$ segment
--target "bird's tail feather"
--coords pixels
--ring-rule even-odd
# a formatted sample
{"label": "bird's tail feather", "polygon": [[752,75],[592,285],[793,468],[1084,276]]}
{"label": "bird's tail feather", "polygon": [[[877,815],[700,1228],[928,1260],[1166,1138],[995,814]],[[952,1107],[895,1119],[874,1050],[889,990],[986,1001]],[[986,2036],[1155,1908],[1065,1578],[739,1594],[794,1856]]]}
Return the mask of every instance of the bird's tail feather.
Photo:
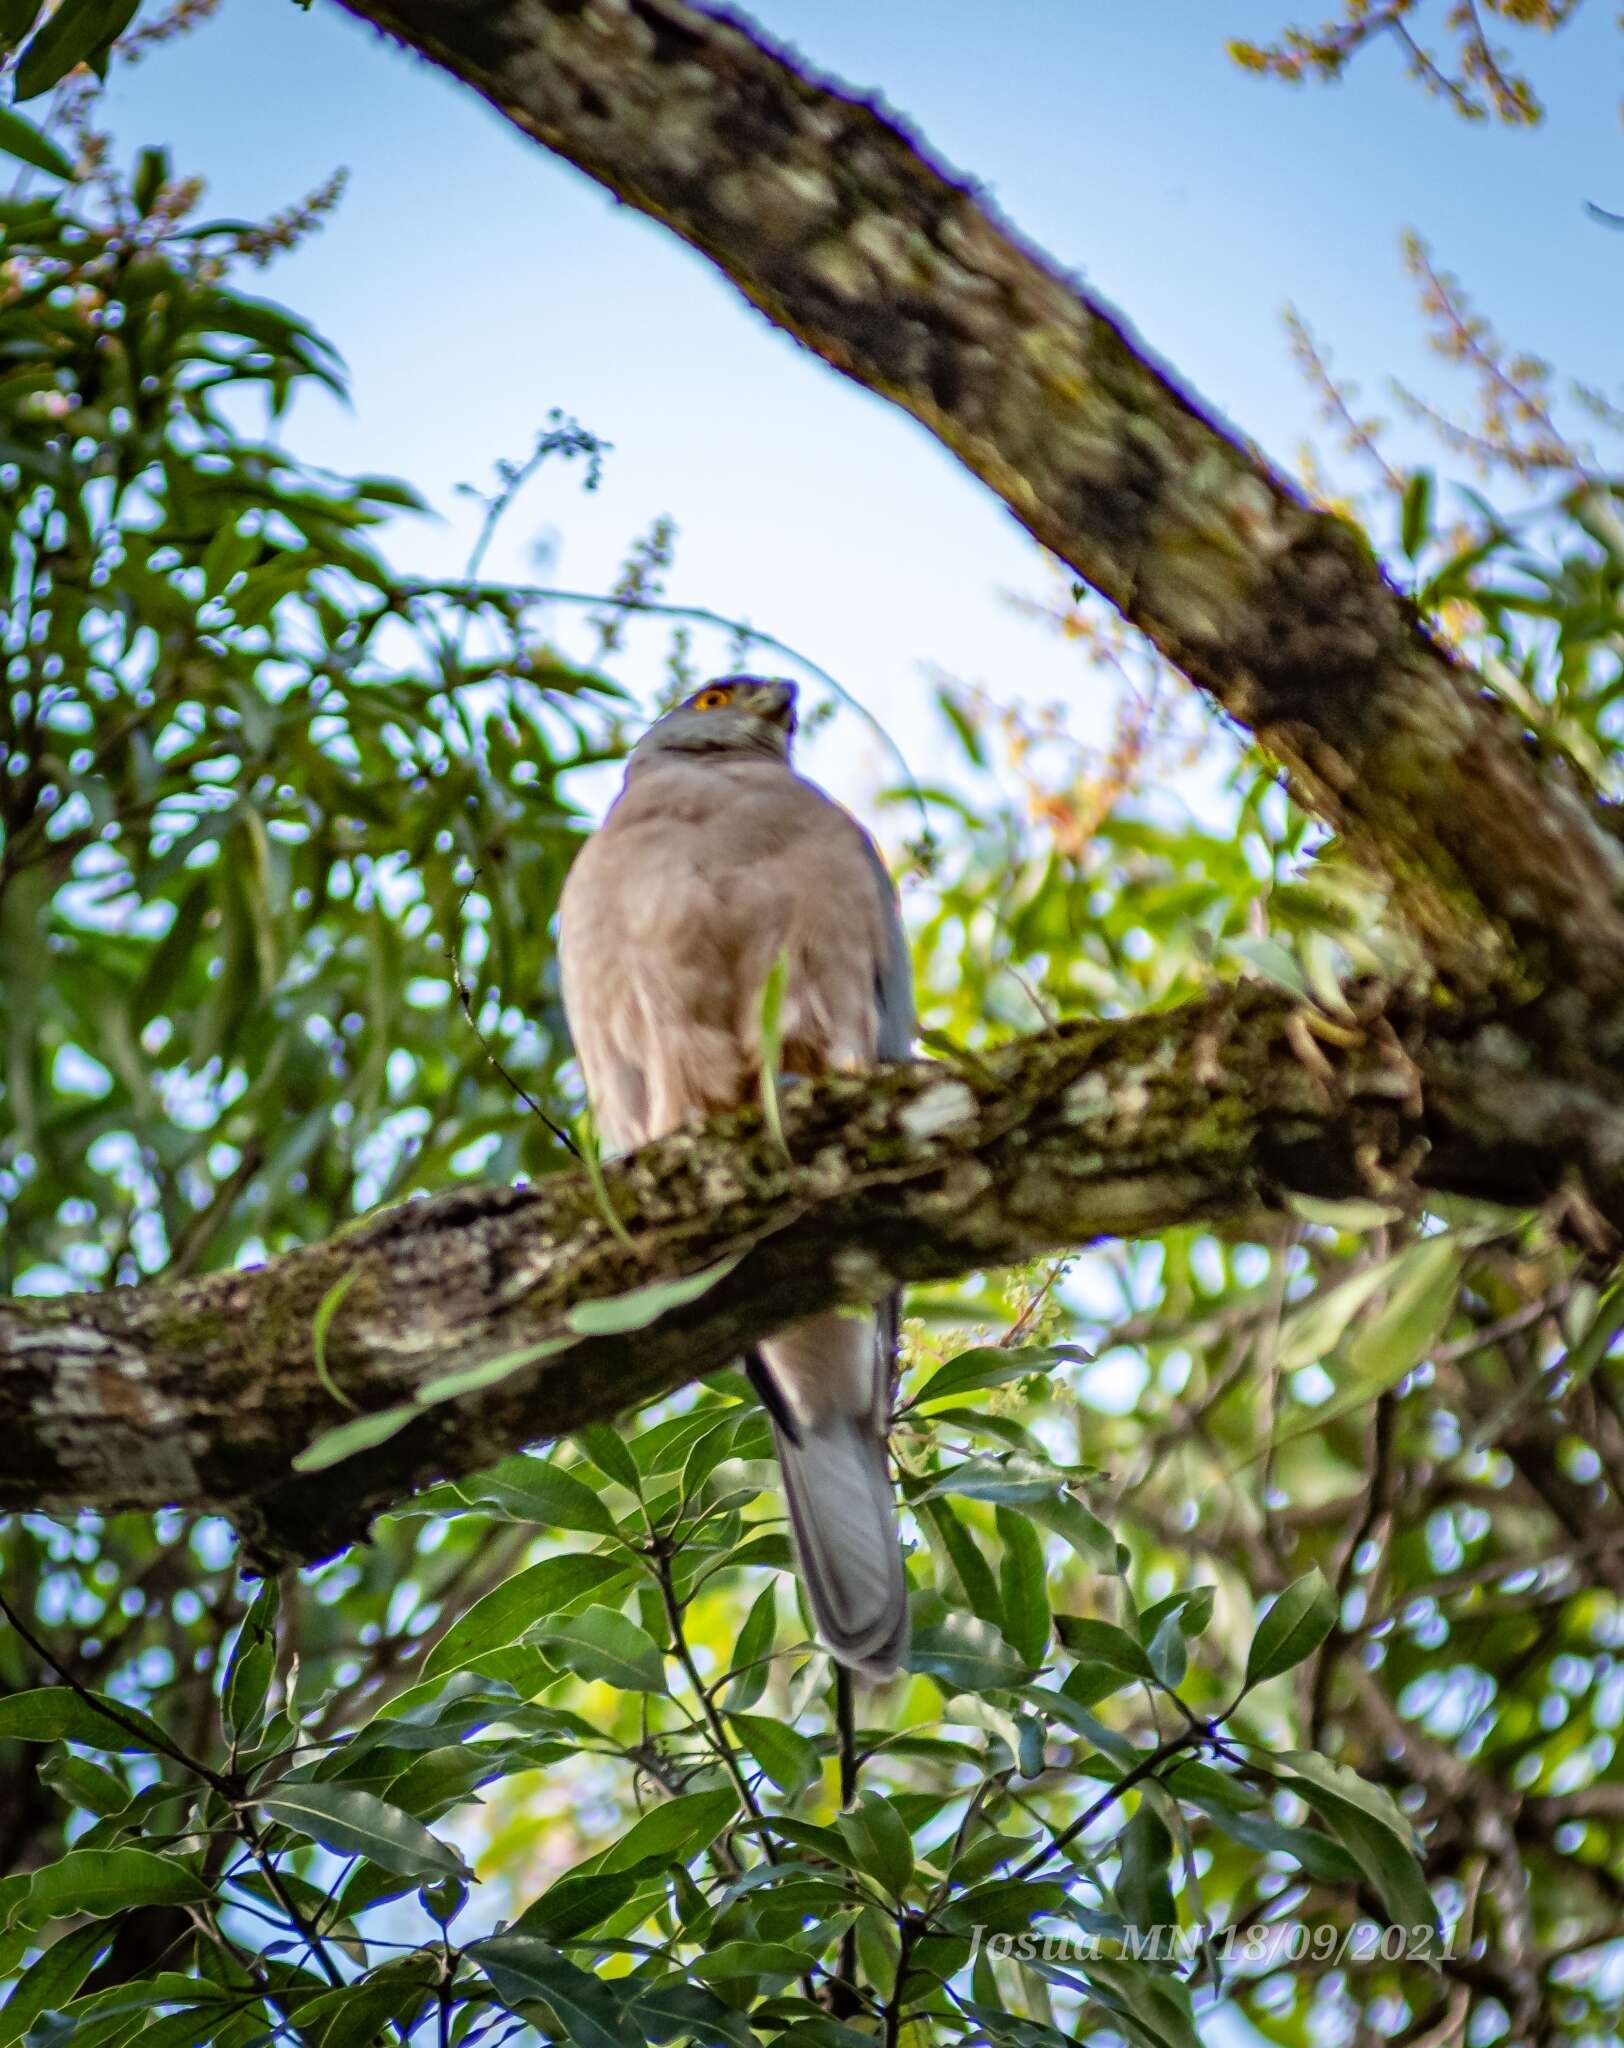
{"label": "bird's tail feather", "polygon": [[884,1443],[869,1416],[829,1415],[814,1424],[799,1423],[792,1434],[775,1415],[774,1431],[790,1517],[814,1625],[838,1661],[874,1679],[890,1678],[905,1659],[908,1641],[907,1591]]}

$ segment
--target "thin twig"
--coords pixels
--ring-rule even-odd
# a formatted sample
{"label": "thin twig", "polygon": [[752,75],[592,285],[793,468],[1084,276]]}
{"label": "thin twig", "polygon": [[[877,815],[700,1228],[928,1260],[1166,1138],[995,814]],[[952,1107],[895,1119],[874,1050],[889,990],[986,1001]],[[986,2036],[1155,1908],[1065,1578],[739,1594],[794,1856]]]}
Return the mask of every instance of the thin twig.
{"label": "thin twig", "polygon": [[[461,969],[454,937],[447,939],[444,947],[454,987],[465,1018],[491,1064],[503,1080],[577,1160],[582,1159],[580,1149],[570,1132],[552,1118],[510,1072],[481,1029],[475,1017],[471,996]],[[463,908],[480,881],[477,870],[458,904],[458,935],[461,929]]]}

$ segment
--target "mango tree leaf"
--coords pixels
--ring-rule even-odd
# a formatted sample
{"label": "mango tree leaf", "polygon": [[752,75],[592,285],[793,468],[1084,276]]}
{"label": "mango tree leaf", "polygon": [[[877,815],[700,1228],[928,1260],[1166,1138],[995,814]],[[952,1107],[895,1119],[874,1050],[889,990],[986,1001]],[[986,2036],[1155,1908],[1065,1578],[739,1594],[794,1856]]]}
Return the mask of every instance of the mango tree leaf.
{"label": "mango tree leaf", "polygon": [[50,1686],[11,1694],[0,1699],[0,1739],[45,1742],[67,1740],[110,1752],[168,1751],[169,1743],[156,1722],[140,1710],[92,1692],[85,1696],[65,1686]]}
{"label": "mango tree leaf", "polygon": [[268,1691],[275,1671],[276,1649],[275,1625],[279,1607],[279,1584],[274,1577],[265,1578],[258,1587],[237,1632],[226,1667],[222,1688],[222,1717],[229,1739],[240,1744],[250,1744],[264,1723]]}
{"label": "mango tree leaf", "polygon": [[1122,1571],[1125,1551],[1109,1528],[1070,1492],[1063,1491],[1054,1498],[1029,1501],[1023,1504],[1023,1512],[1033,1521],[1063,1537],[1080,1556],[1106,1573],[1117,1575]]}
{"label": "mango tree leaf", "polygon": [[973,1615],[953,1610],[932,1626],[919,1629],[913,1638],[908,1667],[938,1679],[954,1690],[973,1693],[1021,1684],[1034,1675],[1034,1668],[1024,1663],[997,1629]]}
{"label": "mango tree leaf", "polygon": [[1334,1348],[1361,1307],[1391,1278],[1396,1258],[1374,1262],[1294,1308],[1282,1324],[1276,1350],[1277,1365],[1287,1373],[1322,1361]]}
{"label": "mango tree leaf", "polygon": [[757,2048],[758,2037],[744,2014],[725,2006],[715,1994],[685,1978],[672,1978],[661,1984],[638,1989],[628,2000],[627,2010],[652,2042],[663,2043],[678,2035],[695,2043],[697,2048]]}
{"label": "mango tree leaf", "polygon": [[1051,1370],[1061,1363],[1089,1363],[1092,1354],[1073,1342],[1044,1345],[1007,1348],[999,1346],[977,1347],[961,1352],[940,1366],[908,1405],[914,1407]]}
{"label": "mango tree leaf", "polygon": [[1120,1838],[1120,1865],[1114,1889],[1117,1904],[1126,1924],[1143,1932],[1177,1924],[1171,1885],[1172,1834],[1149,1800],[1142,1797]]}
{"label": "mango tree leaf", "polygon": [[295,1472],[310,1473],[328,1469],[361,1451],[373,1448],[395,1436],[422,1412],[412,1402],[405,1402],[362,1415],[321,1434],[295,1455],[291,1462]]}
{"label": "mango tree leaf", "polygon": [[650,1809],[612,1846],[584,1866],[595,1871],[620,1871],[658,1859],[662,1862],[685,1861],[711,1845],[737,1812],[737,1795],[730,1787],[681,1795]]}
{"label": "mango tree leaf", "polygon": [[270,1818],[338,1852],[363,1856],[386,1869],[408,1877],[472,1876],[460,1854],[404,1811],[369,1792],[343,1783],[303,1783],[283,1785],[256,1802]]}
{"label": "mango tree leaf", "polygon": [[22,53],[14,75],[14,98],[20,102],[38,96],[122,34],[136,13],[139,0],[62,0],[61,6],[41,24]]}
{"label": "mango tree leaf", "polygon": [[1388,1793],[1349,1768],[1314,1752],[1298,1751],[1290,1752],[1260,1753],[1267,1768],[1298,1781],[1298,1789],[1307,1784],[1365,1812],[1369,1818],[1387,1830],[1407,1851],[1414,1851],[1416,1837],[1412,1826]]}
{"label": "mango tree leaf", "polygon": [[1466,1250],[1456,1235],[1445,1233],[1410,1247],[1401,1254],[1384,1307],[1362,1327],[1353,1344],[1349,1359],[1355,1371],[1370,1390],[1393,1385],[1415,1366],[1433,1344],[1456,1301]]}
{"label": "mango tree leaf", "polygon": [[[1439,1917],[1418,1860],[1407,1842],[1383,1821],[1373,1817],[1366,1804],[1340,1798],[1317,1783],[1298,1783],[1297,1789],[1359,1869],[1397,1926],[1437,1931]],[[1436,1967],[1428,1944],[1425,1958]]]}
{"label": "mango tree leaf", "polygon": [[1015,1652],[1034,1668],[1042,1664],[1050,1640],[1051,1622],[1043,1541],[1030,1520],[1022,1513],[1000,1504],[996,1510],[996,1525],[1005,1549],[999,1578],[1005,1632]]}
{"label": "mango tree leaf", "polygon": [[8,107],[0,107],[0,151],[58,178],[68,179],[73,173],[73,163],[50,137]]}
{"label": "mango tree leaf", "polygon": [[616,1297],[579,1302],[565,1316],[570,1329],[580,1335],[620,1334],[646,1328],[669,1311],[698,1299],[728,1276],[745,1256],[741,1251],[697,1273],[669,1280],[654,1282]]}
{"label": "mango tree leaf", "polygon": [[770,1669],[770,1657],[776,1639],[777,1619],[777,1587],[770,1581],[753,1603],[735,1643],[731,1668],[735,1674],[730,1680],[724,1702],[730,1712],[748,1708],[754,1704],[765,1687]]}
{"label": "mango tree leaf", "polygon": [[1117,1674],[1123,1681],[1152,1679],[1154,1672],[1145,1648],[1122,1628],[1096,1618],[1057,1614],[1054,1618],[1056,1631],[1062,1644],[1080,1663]]}
{"label": "mango tree leaf", "polygon": [[663,1694],[667,1689],[662,1653],[647,1633],[627,1616],[602,1605],[591,1605],[580,1614],[550,1623],[526,1636],[555,1664],[560,1664],[585,1680],[603,1680],[623,1690]]}
{"label": "mango tree leaf", "polygon": [[611,1581],[630,1576],[624,1558],[592,1552],[572,1552],[546,1558],[512,1576],[473,1604],[435,1646],[423,1664],[425,1679],[449,1672],[522,1640],[533,1627]]}
{"label": "mango tree leaf", "polygon": [[1318,1567],[1312,1567],[1278,1594],[1256,1631],[1249,1651],[1244,1683],[1246,1690],[1303,1662],[1329,1633],[1336,1619],[1336,1603]]}
{"label": "mango tree leaf", "polygon": [[615,1992],[597,1977],[581,1969],[550,1944],[533,1936],[502,1934],[470,1944],[464,1951],[483,1971],[504,2004],[513,2009],[537,2000],[549,2008],[564,2038],[575,2048],[628,2048],[642,2042],[641,2028],[625,2017]]}
{"label": "mango tree leaf", "polygon": [[574,1348],[576,1339],[559,1336],[536,1341],[467,1367],[433,1377],[417,1386],[413,1392],[413,1403],[420,1407],[436,1405],[497,1384],[536,1363]]}
{"label": "mango tree leaf", "polygon": [[729,1709],[728,1717],[743,1744],[782,1793],[792,1798],[817,1780],[822,1770],[817,1747],[805,1736],[783,1722]]}
{"label": "mango tree leaf", "polygon": [[102,1950],[113,1940],[114,1931],[95,1919],[69,1933],[47,1948],[14,1982],[0,2014],[0,2041],[9,2044],[20,2039],[42,2013],[67,2003],[77,1993]]}
{"label": "mango tree leaf", "polygon": [[609,1873],[566,1873],[530,1904],[508,1930],[512,1933],[536,1936],[554,1943],[568,1942],[599,1927],[631,1899],[643,1880],[624,1871]]}
{"label": "mango tree leaf", "polygon": [[931,1483],[914,1500],[922,1501],[949,1494],[1004,1503],[1026,1504],[1055,1497],[1062,1486],[1062,1475],[1049,1465],[1015,1451],[998,1456],[968,1459],[934,1476]]}
{"label": "mango tree leaf", "polygon": [[636,1463],[617,1429],[609,1424],[593,1424],[575,1433],[575,1441],[590,1460],[605,1476],[624,1486],[636,1495],[641,1493],[641,1477]]}
{"label": "mango tree leaf", "polygon": [[129,1847],[104,1850],[76,1850],[31,1874],[27,1911],[40,1920],[71,1912],[103,1917],[135,1906],[194,1903],[210,1897],[209,1888],[187,1864],[175,1858]]}
{"label": "mango tree leaf", "polygon": [[864,1792],[855,1808],[839,1814],[836,1824],[859,1867],[878,1880],[895,1897],[901,1898],[913,1874],[914,1854],[910,1834],[895,1806],[882,1795]]}

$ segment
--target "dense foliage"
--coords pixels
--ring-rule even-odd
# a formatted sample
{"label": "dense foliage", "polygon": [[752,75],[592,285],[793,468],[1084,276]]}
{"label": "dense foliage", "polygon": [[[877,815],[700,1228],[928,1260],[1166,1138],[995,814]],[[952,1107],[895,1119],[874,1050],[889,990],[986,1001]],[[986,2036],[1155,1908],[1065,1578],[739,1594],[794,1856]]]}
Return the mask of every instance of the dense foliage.
{"label": "dense foliage", "polygon": [[[0,2042],[444,2042],[985,2042],[1618,2039],[1624,1851],[1624,1379],[1611,1352],[1624,1297],[1579,1203],[1531,1216],[1394,1204],[1372,1200],[1188,1231],[914,1297],[896,1443],[914,1590],[913,1671],[848,1708],[799,1605],[762,1416],[736,1375],[401,1507],[367,1544],[319,1571],[244,1583],[222,1523],[173,1516],[5,1522],[0,1686]],[[77,102],[50,135],[0,132],[46,179],[0,203],[0,508],[8,563],[0,872],[5,997],[0,1176],[7,1283],[39,1293],[228,1267],[322,1236],[415,1189],[560,1169],[575,1086],[560,1028],[548,915],[583,823],[567,777],[619,751],[627,702],[612,680],[560,655],[558,621],[538,594],[394,578],[376,529],[413,498],[398,484],[316,475],[245,423],[339,366],[305,325],[233,283],[242,225],[199,223],[161,155],[115,179]],[[1324,1033],[1347,1026],[1346,979],[1408,961],[1378,902],[1250,757],[1216,763],[1198,816],[1144,793],[1188,742],[1168,725],[1166,680],[1067,600],[1055,616],[1123,689],[1118,740],[1102,759],[1072,742],[1063,716],[944,688],[941,759],[895,801],[927,1043],[958,1056],[1053,1013],[1124,1014],[1245,973],[1287,982]],[[1624,529],[1602,470],[1558,449],[1550,498],[1514,519],[1397,478],[1394,557],[1546,744],[1617,786]],[[559,423],[537,454],[593,456],[590,437]]]}

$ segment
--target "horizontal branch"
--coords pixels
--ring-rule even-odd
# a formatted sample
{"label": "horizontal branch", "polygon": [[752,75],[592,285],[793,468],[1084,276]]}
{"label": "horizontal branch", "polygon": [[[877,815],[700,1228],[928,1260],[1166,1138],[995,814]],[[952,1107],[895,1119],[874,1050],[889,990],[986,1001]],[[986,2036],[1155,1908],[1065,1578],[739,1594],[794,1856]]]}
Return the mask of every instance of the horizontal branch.
{"label": "horizontal branch", "polygon": [[[527,1188],[478,1187],[411,1202],[259,1268],[84,1295],[0,1302],[0,1506],[56,1510],[175,1506],[226,1513],[260,1554],[316,1559],[363,1533],[369,1517],[431,1479],[477,1470],[520,1446],[603,1418],[724,1365],[766,1333],[838,1303],[873,1300],[896,1282],[940,1280],[1067,1246],[1205,1220],[1262,1229],[1288,1193],[1412,1195],[1423,1184],[1529,1203],[1569,1176],[1584,1182],[1594,1209],[1624,1227],[1624,1120],[1599,1086],[1529,1082],[1527,1050],[1502,1027],[1441,1026],[1400,1000],[1355,1027],[1328,1024],[1276,990],[1249,983],[1172,1011],[1117,1022],[1068,1024],[952,1067],[920,1063],[810,1084],[786,1103],[787,1160],[751,1111],[671,1136],[607,1170],[607,1188],[627,1236],[612,1231],[584,1177],[563,1174]],[[428,1406],[397,1435],[318,1474],[293,1471],[296,1454],[348,1415],[408,1401],[429,1382],[552,1339],[568,1344],[478,1390]],[[700,1294],[636,1329],[582,1335],[582,1305],[737,1261]]]}
{"label": "horizontal branch", "polygon": [[1351,523],[1308,504],[1264,458],[1182,391],[1113,314],[1024,242],[973,187],[940,169],[889,113],[824,81],[748,22],[675,0],[339,0],[469,84],[518,127],[707,255],[764,314],[831,364],[923,422],[1054,553],[1110,600],[1229,715],[1253,731],[1289,771],[1299,796],[1388,879],[1436,960],[1463,982],[1624,990],[1624,849],[1608,817],[1563,761],[1531,753],[1511,715],[1422,627]]}

